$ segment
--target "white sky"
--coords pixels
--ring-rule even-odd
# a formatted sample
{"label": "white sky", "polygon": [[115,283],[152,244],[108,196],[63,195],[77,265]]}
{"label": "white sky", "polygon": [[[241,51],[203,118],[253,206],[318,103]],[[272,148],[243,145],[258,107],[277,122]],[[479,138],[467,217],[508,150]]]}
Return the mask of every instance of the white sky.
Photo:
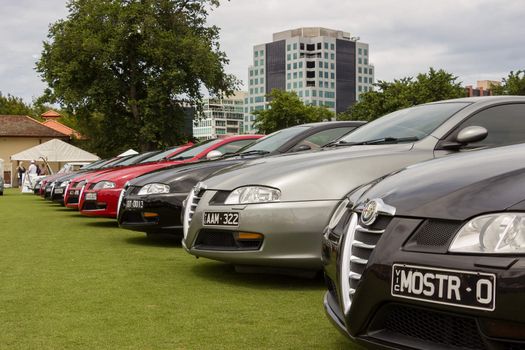
{"label": "white sky", "polygon": [[[458,76],[465,85],[475,84],[476,80],[499,80],[513,70],[525,69],[525,21],[525,2],[521,0],[492,1],[484,0],[442,0],[438,1],[416,0],[328,0],[230,0],[211,13],[209,21],[221,28],[221,49],[226,52],[231,62],[226,70],[245,82],[253,45],[271,41],[274,32],[305,26],[319,26],[346,31],[370,44],[370,60],[375,66],[376,80],[390,80],[428,71],[429,67],[442,68]],[[41,95],[45,87],[34,70],[34,64],[42,49],[42,41],[46,39],[48,24],[66,16],[65,0],[0,0],[0,9],[2,16],[0,23],[0,91],[5,95],[9,93],[23,98],[28,102]]]}

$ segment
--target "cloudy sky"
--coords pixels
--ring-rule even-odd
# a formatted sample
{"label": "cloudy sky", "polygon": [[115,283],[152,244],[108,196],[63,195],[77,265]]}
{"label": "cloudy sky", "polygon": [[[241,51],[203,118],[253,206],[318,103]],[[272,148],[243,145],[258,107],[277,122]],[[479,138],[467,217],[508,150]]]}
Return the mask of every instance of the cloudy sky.
{"label": "cloudy sky", "polygon": [[[227,70],[245,82],[253,45],[272,41],[272,33],[302,26],[319,26],[346,31],[370,44],[370,58],[376,69],[376,79],[391,80],[427,71],[429,67],[442,68],[456,75],[467,85],[483,79],[499,80],[513,70],[525,69],[525,44],[524,33],[525,3],[521,0],[442,0],[438,1],[416,0],[329,0],[231,0],[212,12],[210,22],[221,27],[221,47],[231,60]],[[34,70],[34,62],[38,59],[49,24],[67,15],[66,0],[0,0],[2,19],[0,23],[0,91],[24,98],[28,102],[40,95],[45,87]]]}

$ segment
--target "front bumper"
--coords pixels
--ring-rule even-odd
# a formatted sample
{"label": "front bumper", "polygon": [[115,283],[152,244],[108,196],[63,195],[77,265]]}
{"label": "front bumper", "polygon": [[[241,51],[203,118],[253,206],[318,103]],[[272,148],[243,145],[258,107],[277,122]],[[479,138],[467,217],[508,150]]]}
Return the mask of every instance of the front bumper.
{"label": "front bumper", "polygon": [[[323,243],[323,256],[329,296],[325,297],[325,305],[326,313],[337,328],[354,340],[382,348],[414,348],[437,349],[455,348],[474,349],[525,349],[525,314],[515,311],[525,309],[525,298],[523,292],[525,285],[525,260],[515,257],[496,257],[454,254],[441,254],[403,249],[405,243],[422,225],[423,219],[393,218],[371,254],[359,280],[347,314],[343,315],[341,264],[342,264],[341,242],[330,240],[328,234]],[[495,311],[481,310],[414,299],[401,298],[392,294],[392,268],[393,264],[401,264],[423,266],[430,268],[496,274]],[[352,255],[360,252],[352,248]],[[467,289],[461,293],[471,293]]]}
{"label": "front bumper", "polygon": [[82,215],[89,216],[99,217],[116,218],[117,214],[117,206],[119,197],[122,189],[120,188],[111,188],[113,189],[95,190],[84,190],[79,202],[79,208]]}
{"label": "front bumper", "polygon": [[[216,191],[205,191],[195,212],[187,235],[183,240],[183,246],[191,254],[198,256],[231,263],[238,265],[260,266],[309,270],[318,270],[322,269],[321,260],[321,246],[322,232],[328,221],[330,215],[339,201],[326,200],[299,202],[286,202],[240,205],[209,205],[210,199],[215,195]],[[217,226],[207,226],[203,224],[203,214],[205,212],[239,212],[239,227]],[[256,233],[264,235],[262,241],[257,249],[250,247],[246,248],[232,245],[232,239],[238,232]],[[204,234],[208,239],[202,245]]]}
{"label": "front bumper", "polygon": [[149,233],[162,233],[173,234],[178,236],[182,235],[182,226],[181,217],[182,203],[187,196],[187,193],[168,193],[170,194],[146,195],[142,196],[134,195],[125,195],[121,201],[118,219],[119,224],[122,228]]}

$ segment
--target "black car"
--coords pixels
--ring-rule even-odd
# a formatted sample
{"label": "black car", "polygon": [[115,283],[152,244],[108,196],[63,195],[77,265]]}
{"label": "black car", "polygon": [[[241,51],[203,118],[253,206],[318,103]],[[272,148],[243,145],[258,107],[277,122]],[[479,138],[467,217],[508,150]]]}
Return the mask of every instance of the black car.
{"label": "black car", "polygon": [[325,122],[308,124],[287,128],[271,134],[244,148],[240,152],[222,159],[175,166],[143,175],[131,181],[123,194],[119,206],[118,221],[121,227],[134,230],[146,232],[148,236],[160,234],[182,235],[182,224],[180,216],[183,202],[193,187],[200,181],[218,171],[259,157],[277,155],[292,152],[318,149],[361,126],[365,122],[353,121],[340,121],[338,122]]}
{"label": "black car", "polygon": [[517,145],[458,155],[421,163],[354,190],[335,212],[325,232],[322,252],[328,289],[324,301],[326,313],[339,330],[363,345],[376,348],[452,349],[525,349],[525,162],[525,145]]}

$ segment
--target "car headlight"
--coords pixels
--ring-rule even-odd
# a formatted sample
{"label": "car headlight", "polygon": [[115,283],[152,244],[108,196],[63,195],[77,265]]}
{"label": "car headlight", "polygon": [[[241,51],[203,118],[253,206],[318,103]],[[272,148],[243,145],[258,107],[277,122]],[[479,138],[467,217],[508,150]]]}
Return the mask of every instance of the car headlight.
{"label": "car headlight", "polygon": [[274,188],[259,186],[247,186],[245,187],[238,188],[231,192],[227,198],[224,204],[244,204],[255,203],[276,202],[280,201],[281,194],[280,190]]}
{"label": "car headlight", "polygon": [[100,181],[92,188],[95,189],[109,189],[117,187],[115,186],[117,185],[113,182],[109,181]]}
{"label": "car headlight", "polygon": [[489,254],[521,254],[525,253],[525,213],[508,212],[510,213],[499,213],[480,216],[471,220],[462,227],[456,235],[449,249],[449,252],[480,253]]}
{"label": "car headlight", "polygon": [[339,205],[334,212],[332,216],[328,225],[328,228],[331,229],[335,228],[341,219],[344,213],[349,202],[350,202],[348,198],[345,198]]}
{"label": "car headlight", "polygon": [[157,183],[152,183],[144,186],[139,190],[138,195],[160,194],[169,193],[170,191],[170,186],[165,184]]}

